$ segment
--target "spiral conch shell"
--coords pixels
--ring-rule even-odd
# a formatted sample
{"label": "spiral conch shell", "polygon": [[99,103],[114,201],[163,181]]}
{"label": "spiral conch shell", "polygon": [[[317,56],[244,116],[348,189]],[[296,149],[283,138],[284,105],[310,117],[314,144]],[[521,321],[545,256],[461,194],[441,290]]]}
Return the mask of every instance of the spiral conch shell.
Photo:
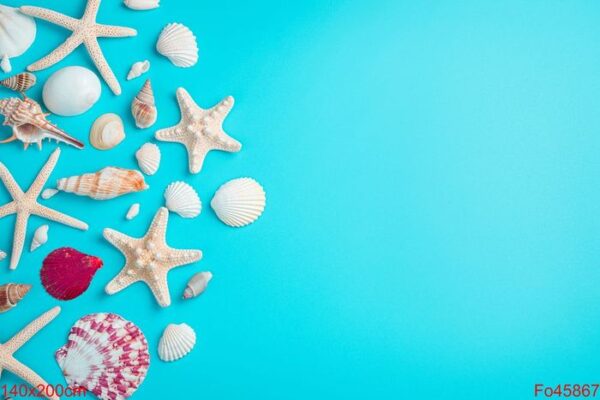
{"label": "spiral conch shell", "polygon": [[157,116],[157,110],[155,103],[154,96],[150,80],[148,79],[143,86],[132,102],[131,111],[137,127],[142,129],[150,127],[156,122]]}
{"label": "spiral conch shell", "polygon": [[7,78],[0,81],[0,85],[17,92],[24,92],[36,84],[36,76],[28,72],[24,72]]}
{"label": "spiral conch shell", "polygon": [[86,196],[98,200],[105,200],[114,198],[125,194],[142,191],[150,188],[145,182],[143,175],[139,171],[126,169],[115,167],[107,167],[95,173],[90,173],[58,180],[57,185],[57,189],[82,196]]}
{"label": "spiral conch shell", "polygon": [[125,139],[125,135],[123,122],[117,114],[109,113],[101,116],[96,119],[90,131],[90,142],[93,147],[100,150],[108,150],[114,148]]}
{"label": "spiral conch shell", "polygon": [[46,223],[35,230],[34,237],[33,237],[30,248],[30,252],[32,252],[46,243],[47,243],[48,239],[48,235],[49,227]]}
{"label": "spiral conch shell", "polygon": [[128,81],[136,78],[147,72],[150,68],[150,62],[147,60],[143,60],[145,61],[140,61],[133,64],[127,76]]}
{"label": "spiral conch shell", "polygon": [[31,285],[25,284],[16,284],[10,283],[5,285],[0,286],[0,313],[6,312],[16,306],[19,301],[22,300],[32,287]]}

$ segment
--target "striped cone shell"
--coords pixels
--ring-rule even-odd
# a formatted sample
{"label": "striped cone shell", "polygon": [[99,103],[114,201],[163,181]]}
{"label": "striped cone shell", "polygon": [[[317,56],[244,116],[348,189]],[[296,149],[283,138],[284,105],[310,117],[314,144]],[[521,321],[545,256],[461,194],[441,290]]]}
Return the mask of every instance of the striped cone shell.
{"label": "striped cone shell", "polygon": [[10,283],[5,285],[0,286],[0,313],[5,312],[15,307],[19,301],[21,301],[30,290],[32,286],[27,284],[16,284]]}
{"label": "striped cone shell", "polygon": [[0,85],[10,89],[17,92],[24,92],[36,84],[36,76],[28,72],[24,72],[7,78],[0,81]]}

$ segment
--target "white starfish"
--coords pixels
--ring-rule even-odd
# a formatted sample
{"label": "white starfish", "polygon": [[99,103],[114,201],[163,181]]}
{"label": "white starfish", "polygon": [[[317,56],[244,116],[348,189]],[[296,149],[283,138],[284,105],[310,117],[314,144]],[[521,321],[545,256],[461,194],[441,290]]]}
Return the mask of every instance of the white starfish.
{"label": "white starfish", "polygon": [[0,208],[0,219],[6,216],[14,214],[17,214],[13,242],[13,247],[11,256],[10,269],[16,269],[18,265],[23,248],[29,216],[34,215],[82,230],[88,230],[88,225],[81,221],[47,207],[39,204],[37,200],[44,186],[56,164],[60,155],[60,150],[58,147],[52,154],[28,190],[24,193],[4,164],[0,162],[0,178],[14,200]]}
{"label": "white starfish", "polygon": [[234,105],[234,97],[228,96],[215,106],[207,110],[203,109],[197,105],[187,91],[183,88],[179,88],[176,93],[181,115],[181,120],[178,125],[157,131],[155,135],[157,140],[182,143],[186,148],[188,153],[190,172],[196,174],[201,170],[206,154],[212,150],[219,150],[229,152],[237,152],[241,150],[241,143],[227,135],[222,128],[223,122]]}
{"label": "white starfish", "polygon": [[83,43],[101,75],[113,92],[117,95],[121,94],[121,87],[104,56],[98,42],[97,37],[128,37],[137,35],[137,31],[133,28],[99,24],[95,21],[101,0],[88,0],[84,14],[79,20],[48,9],[30,6],[23,6],[19,8],[23,14],[42,19],[72,31],[71,36],[62,44],[49,54],[38,61],[27,67],[28,71],[37,71],[50,67],[63,59]]}

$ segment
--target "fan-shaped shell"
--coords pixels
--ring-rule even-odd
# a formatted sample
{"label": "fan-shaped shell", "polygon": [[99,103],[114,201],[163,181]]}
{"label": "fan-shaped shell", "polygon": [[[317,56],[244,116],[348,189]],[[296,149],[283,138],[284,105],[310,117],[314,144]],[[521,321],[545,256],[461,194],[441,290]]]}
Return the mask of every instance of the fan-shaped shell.
{"label": "fan-shaped shell", "polygon": [[189,28],[182,24],[178,23],[169,23],[162,31],[159,37],[156,48],[159,53],[166,57],[175,65],[179,67],[190,67],[196,64],[198,60],[198,48],[195,36]]}
{"label": "fan-shaped shell", "polygon": [[131,111],[137,127],[142,129],[150,127],[156,122],[157,116],[157,110],[155,103],[154,96],[150,80],[148,79],[133,100],[131,106]]}
{"label": "fan-shaped shell", "polygon": [[117,114],[107,113],[97,118],[93,124],[90,131],[90,142],[93,147],[100,150],[108,150],[114,148],[125,139],[125,133],[122,119]]}
{"label": "fan-shaped shell", "polygon": [[147,175],[154,175],[158,171],[160,164],[161,158],[161,154],[160,150],[158,146],[152,143],[146,143],[139,148],[135,155],[138,163],[139,168]]}
{"label": "fan-shaped shell", "polygon": [[129,398],[139,387],[143,383],[150,365],[150,359],[147,340],[141,330],[133,323],[115,314],[109,313],[89,314],[77,321],[70,331],[67,343],[57,351],[55,357],[70,387],[85,387],[100,399],[105,400],[123,400]]}
{"label": "fan-shaped shell", "polygon": [[115,167],[107,167],[95,173],[90,173],[57,180],[57,189],[82,196],[87,196],[97,200],[105,200],[114,198],[125,194],[142,191],[150,188],[145,182],[144,177],[139,171],[126,169]]}
{"label": "fan-shaped shell", "polygon": [[30,250],[32,252],[41,246],[45,244],[48,240],[48,234],[49,226],[45,224],[36,229],[34,236],[31,243]]}
{"label": "fan-shaped shell", "polygon": [[183,323],[181,324],[169,324],[165,330],[160,340],[158,350],[160,359],[167,362],[170,362],[178,360],[190,353],[194,347],[196,342],[196,335],[193,329],[188,324]]}
{"label": "fan-shaped shell", "polygon": [[124,0],[124,4],[129,8],[135,10],[147,10],[157,8],[159,7],[159,0]]}
{"label": "fan-shaped shell", "polygon": [[176,213],[185,218],[195,218],[200,214],[202,206],[201,201],[196,191],[191,186],[184,182],[178,181],[170,184],[165,191],[164,195],[166,203],[166,207],[171,211]]}
{"label": "fan-shaped shell", "polygon": [[0,81],[0,85],[10,89],[17,92],[24,92],[36,84],[36,76],[28,72],[24,72],[7,78]]}
{"label": "fan-shaped shell", "polygon": [[32,286],[27,284],[16,284],[10,283],[5,285],[0,286],[0,313],[5,312],[15,307],[19,301],[21,301],[30,290]]}
{"label": "fan-shaped shell", "polygon": [[211,206],[221,221],[230,226],[235,227],[241,227],[250,224],[255,221],[260,217],[264,210],[266,202],[266,195],[261,185],[252,178],[238,178],[230,181],[222,185],[215,194],[211,202]]}
{"label": "fan-shaped shell", "polygon": [[53,251],[44,259],[42,268],[40,274],[42,283],[47,292],[53,297],[60,300],[71,300],[83,294],[88,288],[95,274],[102,267],[103,262],[100,258],[82,253],[72,248],[63,247]]}
{"label": "fan-shaped shell", "polygon": [[30,47],[34,40],[36,35],[36,25],[34,19],[19,12],[18,9],[0,4],[0,32],[3,32],[0,36],[0,56],[4,61],[0,64],[4,72],[10,72],[10,65],[9,58],[18,56],[24,53]]}

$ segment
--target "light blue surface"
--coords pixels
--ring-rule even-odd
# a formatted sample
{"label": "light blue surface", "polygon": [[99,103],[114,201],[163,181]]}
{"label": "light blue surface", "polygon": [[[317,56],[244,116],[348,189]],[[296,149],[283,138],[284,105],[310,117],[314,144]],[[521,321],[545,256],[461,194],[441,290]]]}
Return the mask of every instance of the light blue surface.
{"label": "light blue surface", "polygon": [[[105,265],[82,298],[62,304],[62,315],[16,354],[51,383],[64,383],[53,356],[76,319],[90,312],[111,311],[135,322],[144,330],[152,349],[152,366],[135,399],[335,399],[532,399],[534,383],[594,383],[598,380],[600,280],[599,153],[600,3],[592,1],[317,1],[167,1],[154,11],[132,12],[116,1],[104,1],[98,17],[102,23],[128,25],[139,29],[138,37],[100,42],[123,87],[123,95],[115,98],[104,84],[101,101],[87,114],[73,118],[53,118],[62,128],[85,140],[92,121],[103,112],[117,112],[125,118],[128,140],[111,152],[65,148],[51,180],[112,165],[135,168],[134,151],[158,130],[180,120],[173,93],[184,85],[201,106],[211,106],[230,93],[237,102],[224,127],[245,146],[239,154],[212,152],[199,175],[189,176],[184,147],[161,142],[163,161],[158,175],[148,178],[151,190],[105,203],[61,194],[47,203],[91,224],[87,233],[51,224],[49,244],[32,254],[25,253],[17,272],[8,272],[8,262],[1,263],[0,281],[34,282],[35,288],[16,310],[0,315],[0,343],[38,315],[56,304],[39,285],[40,262],[50,250],[67,244],[104,258]],[[114,296],[104,295],[103,286],[120,270],[124,258],[100,236],[107,225],[130,235],[143,235],[169,181],[184,179],[197,189],[205,205],[200,218],[188,221],[171,215],[168,239],[173,247],[199,247],[205,252],[203,261],[168,274],[174,305],[159,310],[147,287],[139,283]],[[269,201],[263,218],[240,231],[221,225],[208,205],[215,190],[226,180],[251,175],[265,186]],[[193,69],[177,69],[153,50],[161,27],[175,20],[190,26],[199,39],[200,61]],[[153,130],[135,130],[129,112],[130,101],[144,80],[124,81],[131,63],[148,58],[160,116]],[[187,322],[198,331],[198,346],[190,356],[172,365],[159,361],[155,350],[162,330],[169,322]],[[56,145],[46,143],[42,152],[13,144],[0,146],[0,158],[26,188]],[[27,54],[12,61],[16,72],[46,54],[67,37],[64,30],[39,21],[38,39]],[[216,276],[203,297],[185,303],[178,298],[191,274],[210,269]],[[84,8],[82,0],[29,2],[79,17]],[[71,64],[93,67],[82,47],[58,65],[37,75],[41,82],[58,69]],[[0,221],[0,248],[9,249],[12,239],[13,217]],[[131,203],[142,202],[142,214],[132,223],[123,219]],[[0,385],[20,383],[12,374],[3,374]],[[26,245],[40,221],[33,218]],[[30,94],[39,100],[41,83]],[[9,199],[2,188],[0,204]]]}

